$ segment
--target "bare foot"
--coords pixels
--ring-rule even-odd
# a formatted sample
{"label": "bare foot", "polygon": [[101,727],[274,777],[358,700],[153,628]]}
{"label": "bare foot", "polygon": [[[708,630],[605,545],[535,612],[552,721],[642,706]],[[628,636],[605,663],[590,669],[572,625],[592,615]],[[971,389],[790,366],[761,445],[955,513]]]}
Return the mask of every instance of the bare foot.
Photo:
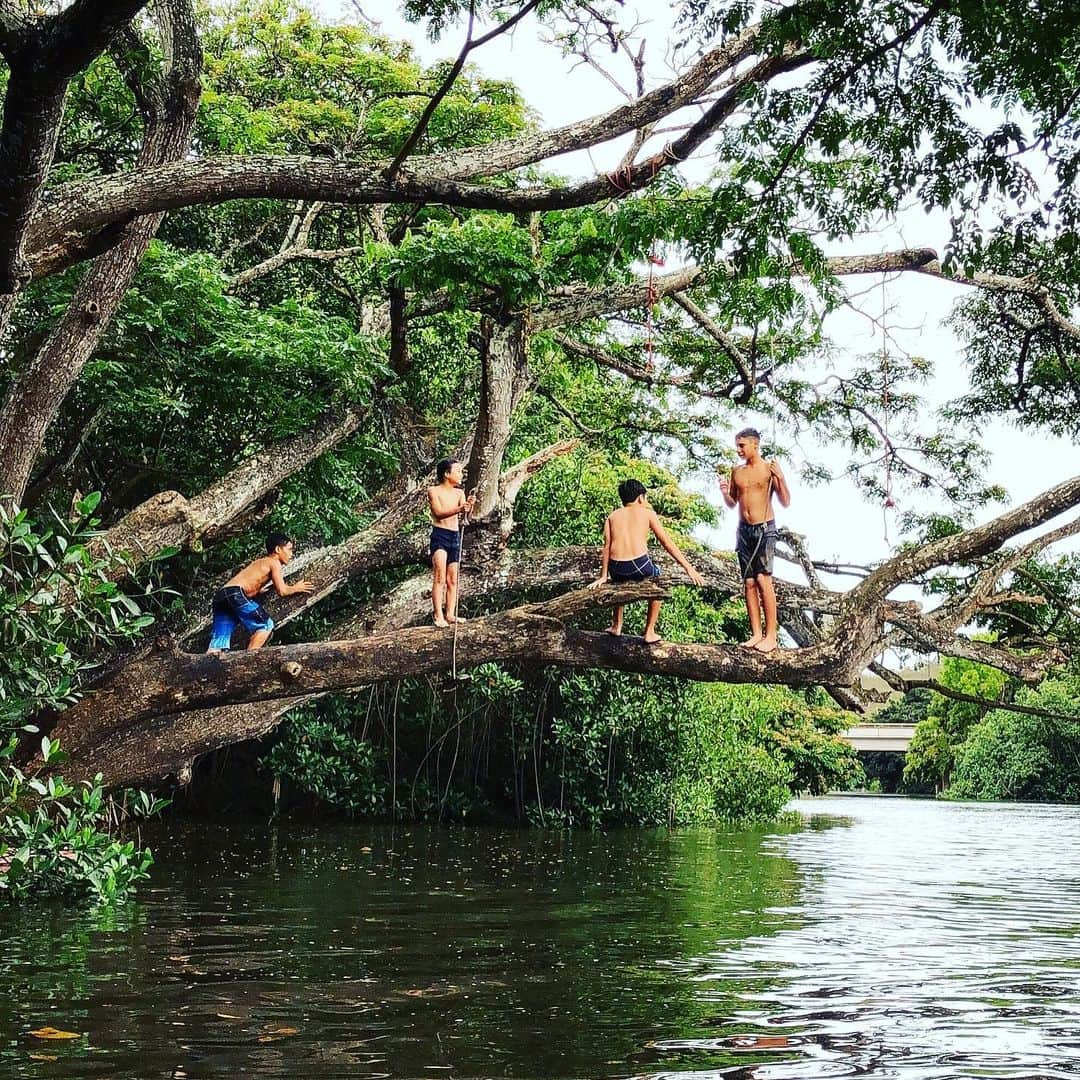
{"label": "bare foot", "polygon": [[621,636],[622,632],[621,626],[614,626],[607,628],[605,632],[609,635],[615,637]]}
{"label": "bare foot", "polygon": [[663,641],[662,635],[654,634],[651,636],[644,636],[643,639],[647,645],[653,645]]}
{"label": "bare foot", "polygon": [[757,647],[762,640],[762,636],[759,634],[752,637],[741,643],[739,647],[752,649]]}
{"label": "bare foot", "polygon": [[437,618],[433,620],[435,626],[441,628],[446,628],[451,624],[445,619],[441,619]]}
{"label": "bare foot", "polygon": [[464,623],[467,621],[465,617],[458,616],[447,616],[447,621],[449,624],[458,623]]}
{"label": "bare foot", "polygon": [[754,646],[755,650],[765,654],[771,653],[777,650],[778,644],[775,639],[763,638]]}

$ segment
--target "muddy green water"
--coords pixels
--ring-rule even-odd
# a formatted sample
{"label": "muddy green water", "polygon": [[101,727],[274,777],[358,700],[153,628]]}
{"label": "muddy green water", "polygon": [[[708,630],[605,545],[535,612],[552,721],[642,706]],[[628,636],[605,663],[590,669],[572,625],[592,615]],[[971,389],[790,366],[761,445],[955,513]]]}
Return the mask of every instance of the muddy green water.
{"label": "muddy green water", "polygon": [[[800,823],[759,831],[622,832],[602,835],[431,828],[174,826],[154,840],[159,862],[136,902],[115,913],[0,912],[0,1076],[23,1077],[714,1077],[795,1080],[855,1075],[893,1078],[1078,1077],[1080,1067],[1080,808],[962,805],[887,799],[837,798],[796,802]],[[80,1034],[77,1039],[48,1043],[28,1034],[46,1025]]]}

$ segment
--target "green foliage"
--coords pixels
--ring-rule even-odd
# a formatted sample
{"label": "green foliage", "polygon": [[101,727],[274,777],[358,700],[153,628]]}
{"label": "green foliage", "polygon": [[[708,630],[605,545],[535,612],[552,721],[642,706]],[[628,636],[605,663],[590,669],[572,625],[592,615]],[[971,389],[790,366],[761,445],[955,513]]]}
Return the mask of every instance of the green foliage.
{"label": "green foliage", "polygon": [[[150,852],[117,835],[118,808],[105,796],[100,779],[74,787],[52,771],[64,760],[57,743],[44,736],[40,743],[42,765],[51,770],[45,779],[24,771],[12,763],[21,738],[38,731],[24,720],[40,710],[68,705],[78,698],[80,678],[97,652],[138,636],[155,619],[111,579],[124,564],[119,555],[96,553],[93,544],[99,493],[91,493],[74,504],[70,520],[50,512],[48,523],[37,522],[26,510],[0,510],[0,744],[0,890],[11,900],[56,896],[112,901],[124,898],[136,882],[145,878],[152,859]],[[149,815],[165,804],[142,793],[131,794],[131,811]]]}
{"label": "green foliage", "polygon": [[422,233],[409,232],[398,246],[389,243],[370,245],[369,254],[384,279],[395,286],[426,294],[441,288],[450,289],[454,305],[463,308],[473,307],[488,291],[497,292],[506,308],[516,308],[538,297],[542,281],[540,269],[533,254],[531,238],[527,229],[519,227],[512,216],[478,212],[464,221],[430,222]]}
{"label": "green foliage", "polygon": [[1046,680],[1037,688],[1019,690],[1015,704],[1042,709],[1058,715],[1061,719],[1020,714],[998,709],[990,712],[969,730],[965,739],[955,751],[956,763],[946,795],[956,798],[1074,802],[1080,801],[1080,771],[1076,768],[1080,757],[1080,679],[1074,674]]}
{"label": "green foliage", "polygon": [[892,700],[873,716],[873,723],[917,724],[927,718],[934,696],[932,691],[924,687],[916,687],[906,692],[902,697]]}
{"label": "green foliage", "polygon": [[[925,719],[918,723],[906,757],[903,779],[905,784],[918,789],[940,790],[947,786],[955,761],[956,747],[964,741],[970,728],[984,717],[988,710],[987,706],[949,698],[935,693]],[[939,679],[942,685],[970,696],[992,701],[1000,699],[1006,689],[1008,679],[1002,672],[974,662],[956,658],[944,658]]]}
{"label": "green foliage", "polygon": [[295,710],[287,717],[272,748],[262,759],[262,765],[280,781],[285,781],[311,796],[330,809],[352,815],[378,815],[386,812],[388,792],[372,742],[359,736],[349,726],[349,699],[335,699],[317,711],[311,708]]}
{"label": "green foliage", "polygon": [[929,716],[917,724],[906,756],[903,774],[903,782],[906,790],[921,790],[938,791],[943,786],[953,762],[952,746],[939,716]]}
{"label": "green foliage", "polygon": [[601,542],[605,517],[619,506],[618,485],[623,479],[638,478],[648,487],[648,498],[669,529],[679,536],[686,536],[696,524],[716,522],[715,510],[701,497],[683,492],[670,472],[654,462],[623,456],[616,457],[582,450],[558,459],[542,470],[522,488],[515,510],[518,527],[513,540],[523,546],[563,546]]}
{"label": "green foliage", "polygon": [[91,493],[76,503],[70,520],[51,512],[40,522],[25,510],[9,509],[0,502],[0,732],[4,738],[29,714],[40,709],[58,707],[72,702],[80,675],[95,652],[139,634],[155,619],[142,611],[138,602],[111,579],[124,562],[119,555],[95,553],[92,547],[99,493]]}
{"label": "green foliage", "polygon": [[[120,834],[118,819],[129,816],[148,817],[158,812],[166,803],[140,792],[119,806],[105,795],[99,774],[94,781],[72,786],[55,774],[41,780],[10,763],[19,742],[14,736],[0,751],[0,895],[14,902],[51,897],[110,903],[124,900],[139,881],[146,879],[153,860],[151,852]],[[58,744],[43,736],[40,753],[43,765],[57,765],[64,759]]]}

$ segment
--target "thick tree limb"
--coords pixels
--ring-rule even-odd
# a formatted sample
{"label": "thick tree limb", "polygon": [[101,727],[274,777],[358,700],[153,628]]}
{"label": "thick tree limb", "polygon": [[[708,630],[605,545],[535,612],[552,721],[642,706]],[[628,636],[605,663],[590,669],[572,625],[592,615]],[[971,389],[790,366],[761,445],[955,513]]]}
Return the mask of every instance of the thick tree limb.
{"label": "thick tree limb", "polygon": [[936,567],[966,562],[996,550],[1013,537],[1049,521],[1060,514],[1080,504],[1080,475],[1062,483],[1031,500],[983,525],[949,536],[899,555],[875,570],[851,592],[852,602],[856,604],[882,599],[901,582],[916,580],[919,576]]}
{"label": "thick tree limb", "polygon": [[[273,649],[223,654],[187,654],[167,647],[132,665],[104,691],[92,694],[61,716],[53,732],[76,758],[88,745],[151,718],[245,701],[268,700],[336,690],[444,670],[451,664],[452,635],[436,627],[422,627],[351,641],[285,646]],[[527,657],[533,662],[570,666],[610,667],[621,670],[675,675],[698,680],[737,682],[777,682],[803,687],[828,682],[848,686],[866,658],[864,641],[831,639],[805,649],[764,656],[738,647],[663,644],[650,646],[570,629],[564,623],[595,608],[667,595],[658,584],[645,584],[576,591],[545,602],[470,621],[458,628],[458,668]]]}
{"label": "thick tree limb", "polygon": [[499,484],[504,455],[510,439],[512,415],[528,385],[527,344],[524,320],[518,316],[505,325],[485,316],[481,325],[481,383],[477,419],[467,471],[467,484],[473,487],[477,502],[472,515],[475,521],[489,520],[497,510],[499,498]]}
{"label": "thick tree limb", "polygon": [[[652,282],[643,277],[628,283],[599,288],[589,285],[569,285],[556,290],[554,299],[541,310],[530,313],[530,325],[535,332],[584,321],[611,313],[645,306],[654,299],[662,299],[716,279],[734,275],[734,266],[721,261],[707,268],[692,265],[653,277]],[[836,276],[920,271],[938,257],[932,248],[891,250],[864,256],[843,256],[826,259],[826,270]],[[806,274],[799,264],[791,263],[790,271],[794,277]]]}
{"label": "thick tree limb", "polygon": [[[793,686],[826,685],[842,697],[890,637],[889,626],[897,627],[917,647],[975,659],[1027,679],[1046,672],[1065,657],[1056,650],[1019,654],[951,632],[919,613],[916,605],[886,601],[880,579],[876,588],[864,591],[865,581],[845,595],[778,581],[780,608],[798,618],[806,610],[841,612],[828,629],[805,635],[806,646],[765,657],[734,647],[666,643],[650,647],[572,629],[567,622],[595,607],[663,595],[657,583],[614,589],[584,590],[473,620],[458,628],[458,665],[463,668],[492,660],[606,668],[728,682],[759,681]],[[141,655],[106,679],[79,704],[59,716],[52,732],[82,761],[92,759],[100,768],[102,746],[124,747],[126,776],[134,776],[137,738],[149,717],[184,713],[180,726],[192,736],[192,709],[228,742],[227,731],[265,730],[281,712],[244,709],[242,702],[289,699],[445,669],[450,663],[451,635],[432,627],[381,630],[405,625],[423,613],[428,581],[423,573],[367,608],[341,629],[378,629],[374,636],[329,643],[280,647],[254,653],[206,656],[181,653],[169,645]],[[471,562],[465,585],[466,600],[534,587],[544,589],[592,576],[598,552],[592,547],[540,553],[500,551],[496,560]],[[953,552],[981,553],[1068,500],[1066,484],[1030,503],[949,541]],[[733,595],[741,586],[733,562],[693,556],[722,595]],[[943,550],[937,542],[921,561],[939,558]],[[186,751],[172,757],[172,769],[192,756]],[[907,552],[887,564],[909,565]],[[666,572],[664,581],[678,582],[679,574]],[[176,748],[184,741],[164,734]]]}
{"label": "thick tree limb", "polygon": [[546,132],[534,133],[471,149],[419,159],[416,164],[435,177],[460,180],[493,172],[505,172],[567,153],[598,145],[654,123],[693,103],[722,75],[754,55],[762,38],[763,26],[755,23],[721,46],[707,52],[680,78],[611,111]]}
{"label": "thick tree limb", "polygon": [[0,126],[0,294],[13,294],[28,281],[31,273],[22,256],[25,235],[53,158],[69,80],[108,47],[111,40],[146,4],[148,0],[76,0],[68,8],[50,17],[20,18],[13,4],[4,4],[0,45],[10,70]]}
{"label": "thick tree limb", "polygon": [[[406,203],[439,203],[469,208],[523,211],[574,207],[620,196],[649,185],[663,168],[682,161],[699,148],[736,109],[747,84],[765,82],[811,61],[808,56],[791,52],[762,60],[705,111],[704,115],[676,140],[616,178],[604,176],[559,188],[540,186],[502,189],[444,179],[418,162],[388,182],[385,165],[298,156],[226,156],[147,169],[60,186],[33,225],[30,236],[34,273],[40,276],[82,259],[87,241],[106,228],[136,216],[242,198],[289,198],[357,204]],[[500,171],[493,161],[487,169],[477,169],[475,175],[492,175]]]}
{"label": "thick tree limb", "polygon": [[[153,215],[132,221],[115,247],[97,259],[75,292],[67,310],[35,357],[11,386],[0,409],[0,493],[20,502],[50,423],[114,315],[130,285],[150,241],[160,224],[161,215]],[[164,0],[158,6],[166,66],[159,86],[139,95],[146,111],[144,143],[139,156],[140,164],[151,166],[184,158],[190,144],[200,92],[199,77],[202,59],[191,0]],[[0,277],[3,272],[3,197],[0,193]]]}
{"label": "thick tree limb", "polygon": [[226,530],[236,519],[278,487],[285,480],[355,433],[366,414],[357,408],[341,413],[330,413],[311,430],[273,444],[244,461],[207,489],[189,499],[175,491],[160,492],[137,507],[104,533],[94,546],[102,551],[124,551],[129,557],[124,573],[169,547],[187,548],[203,541],[212,541]]}

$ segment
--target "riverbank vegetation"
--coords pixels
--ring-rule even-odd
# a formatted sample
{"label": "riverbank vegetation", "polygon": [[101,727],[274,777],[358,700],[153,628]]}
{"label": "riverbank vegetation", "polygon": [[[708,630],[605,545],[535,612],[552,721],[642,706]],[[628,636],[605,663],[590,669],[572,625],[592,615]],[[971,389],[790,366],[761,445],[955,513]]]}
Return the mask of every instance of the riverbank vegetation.
{"label": "riverbank vegetation", "polygon": [[[791,791],[843,786],[858,777],[857,761],[835,735],[865,704],[856,680],[867,664],[907,690],[882,660],[886,647],[976,662],[1006,681],[974,695],[986,713],[969,726],[937,717],[949,744],[939,776],[957,794],[982,793],[1021,717],[1062,716],[1077,588],[1046,552],[1078,530],[1062,518],[1080,504],[1077,476],[989,519],[983,508],[1008,497],[985,472],[982,423],[991,416],[1054,433],[1077,433],[1076,91],[1079,12],[1069,3],[933,4],[917,11],[888,0],[800,0],[780,8],[712,0],[683,3],[677,66],[660,78],[645,59],[661,52],[609,13],[573,3],[406,4],[407,14],[446,42],[470,35],[457,63],[430,64],[361,17],[335,24],[289,0],[249,0],[194,9],[189,0],[80,2],[31,15],[0,5],[4,127],[0,145],[0,483],[5,515],[0,715],[13,746],[3,857],[38,858],[15,834],[60,774],[53,746],[67,754],[49,820],[61,828],[76,801],[137,785],[196,784],[225,765],[218,753],[258,739],[266,789],[276,780],[286,802],[342,812],[577,825],[686,823],[773,815]],[[742,649],[741,583],[732,558],[691,543],[711,510],[679,485],[697,471],[730,467],[729,435],[748,407],[769,419],[778,452],[808,430],[838,453],[834,467],[792,461],[805,485],[848,474],[872,500],[903,502],[904,543],[845,590],[830,588],[804,538],[786,534],[784,552],[803,579],[779,584],[782,621],[792,647],[769,657]],[[918,275],[957,292],[969,387],[937,414],[919,397],[933,362],[895,350],[850,357],[829,338],[830,317],[883,275]],[[514,85],[484,75],[483,43],[538,22],[568,54],[625,82],[625,104],[548,131]],[[314,592],[277,603],[275,647],[258,654],[203,656],[210,596],[272,527],[294,536]],[[698,594],[666,563],[662,584],[590,591],[601,521],[627,475],[638,475],[707,580]],[[465,540],[464,596],[470,618],[455,637],[429,628],[423,491],[437,457],[464,458],[479,505]],[[655,648],[598,633],[610,604],[665,594],[667,643]],[[936,247],[887,248],[873,230],[913,200],[945,222]],[[562,154],[623,140],[619,165],[581,180],[559,173]],[[1065,744],[1039,743],[1030,724],[1015,793]],[[891,599],[904,582],[939,595],[936,607]]]}

